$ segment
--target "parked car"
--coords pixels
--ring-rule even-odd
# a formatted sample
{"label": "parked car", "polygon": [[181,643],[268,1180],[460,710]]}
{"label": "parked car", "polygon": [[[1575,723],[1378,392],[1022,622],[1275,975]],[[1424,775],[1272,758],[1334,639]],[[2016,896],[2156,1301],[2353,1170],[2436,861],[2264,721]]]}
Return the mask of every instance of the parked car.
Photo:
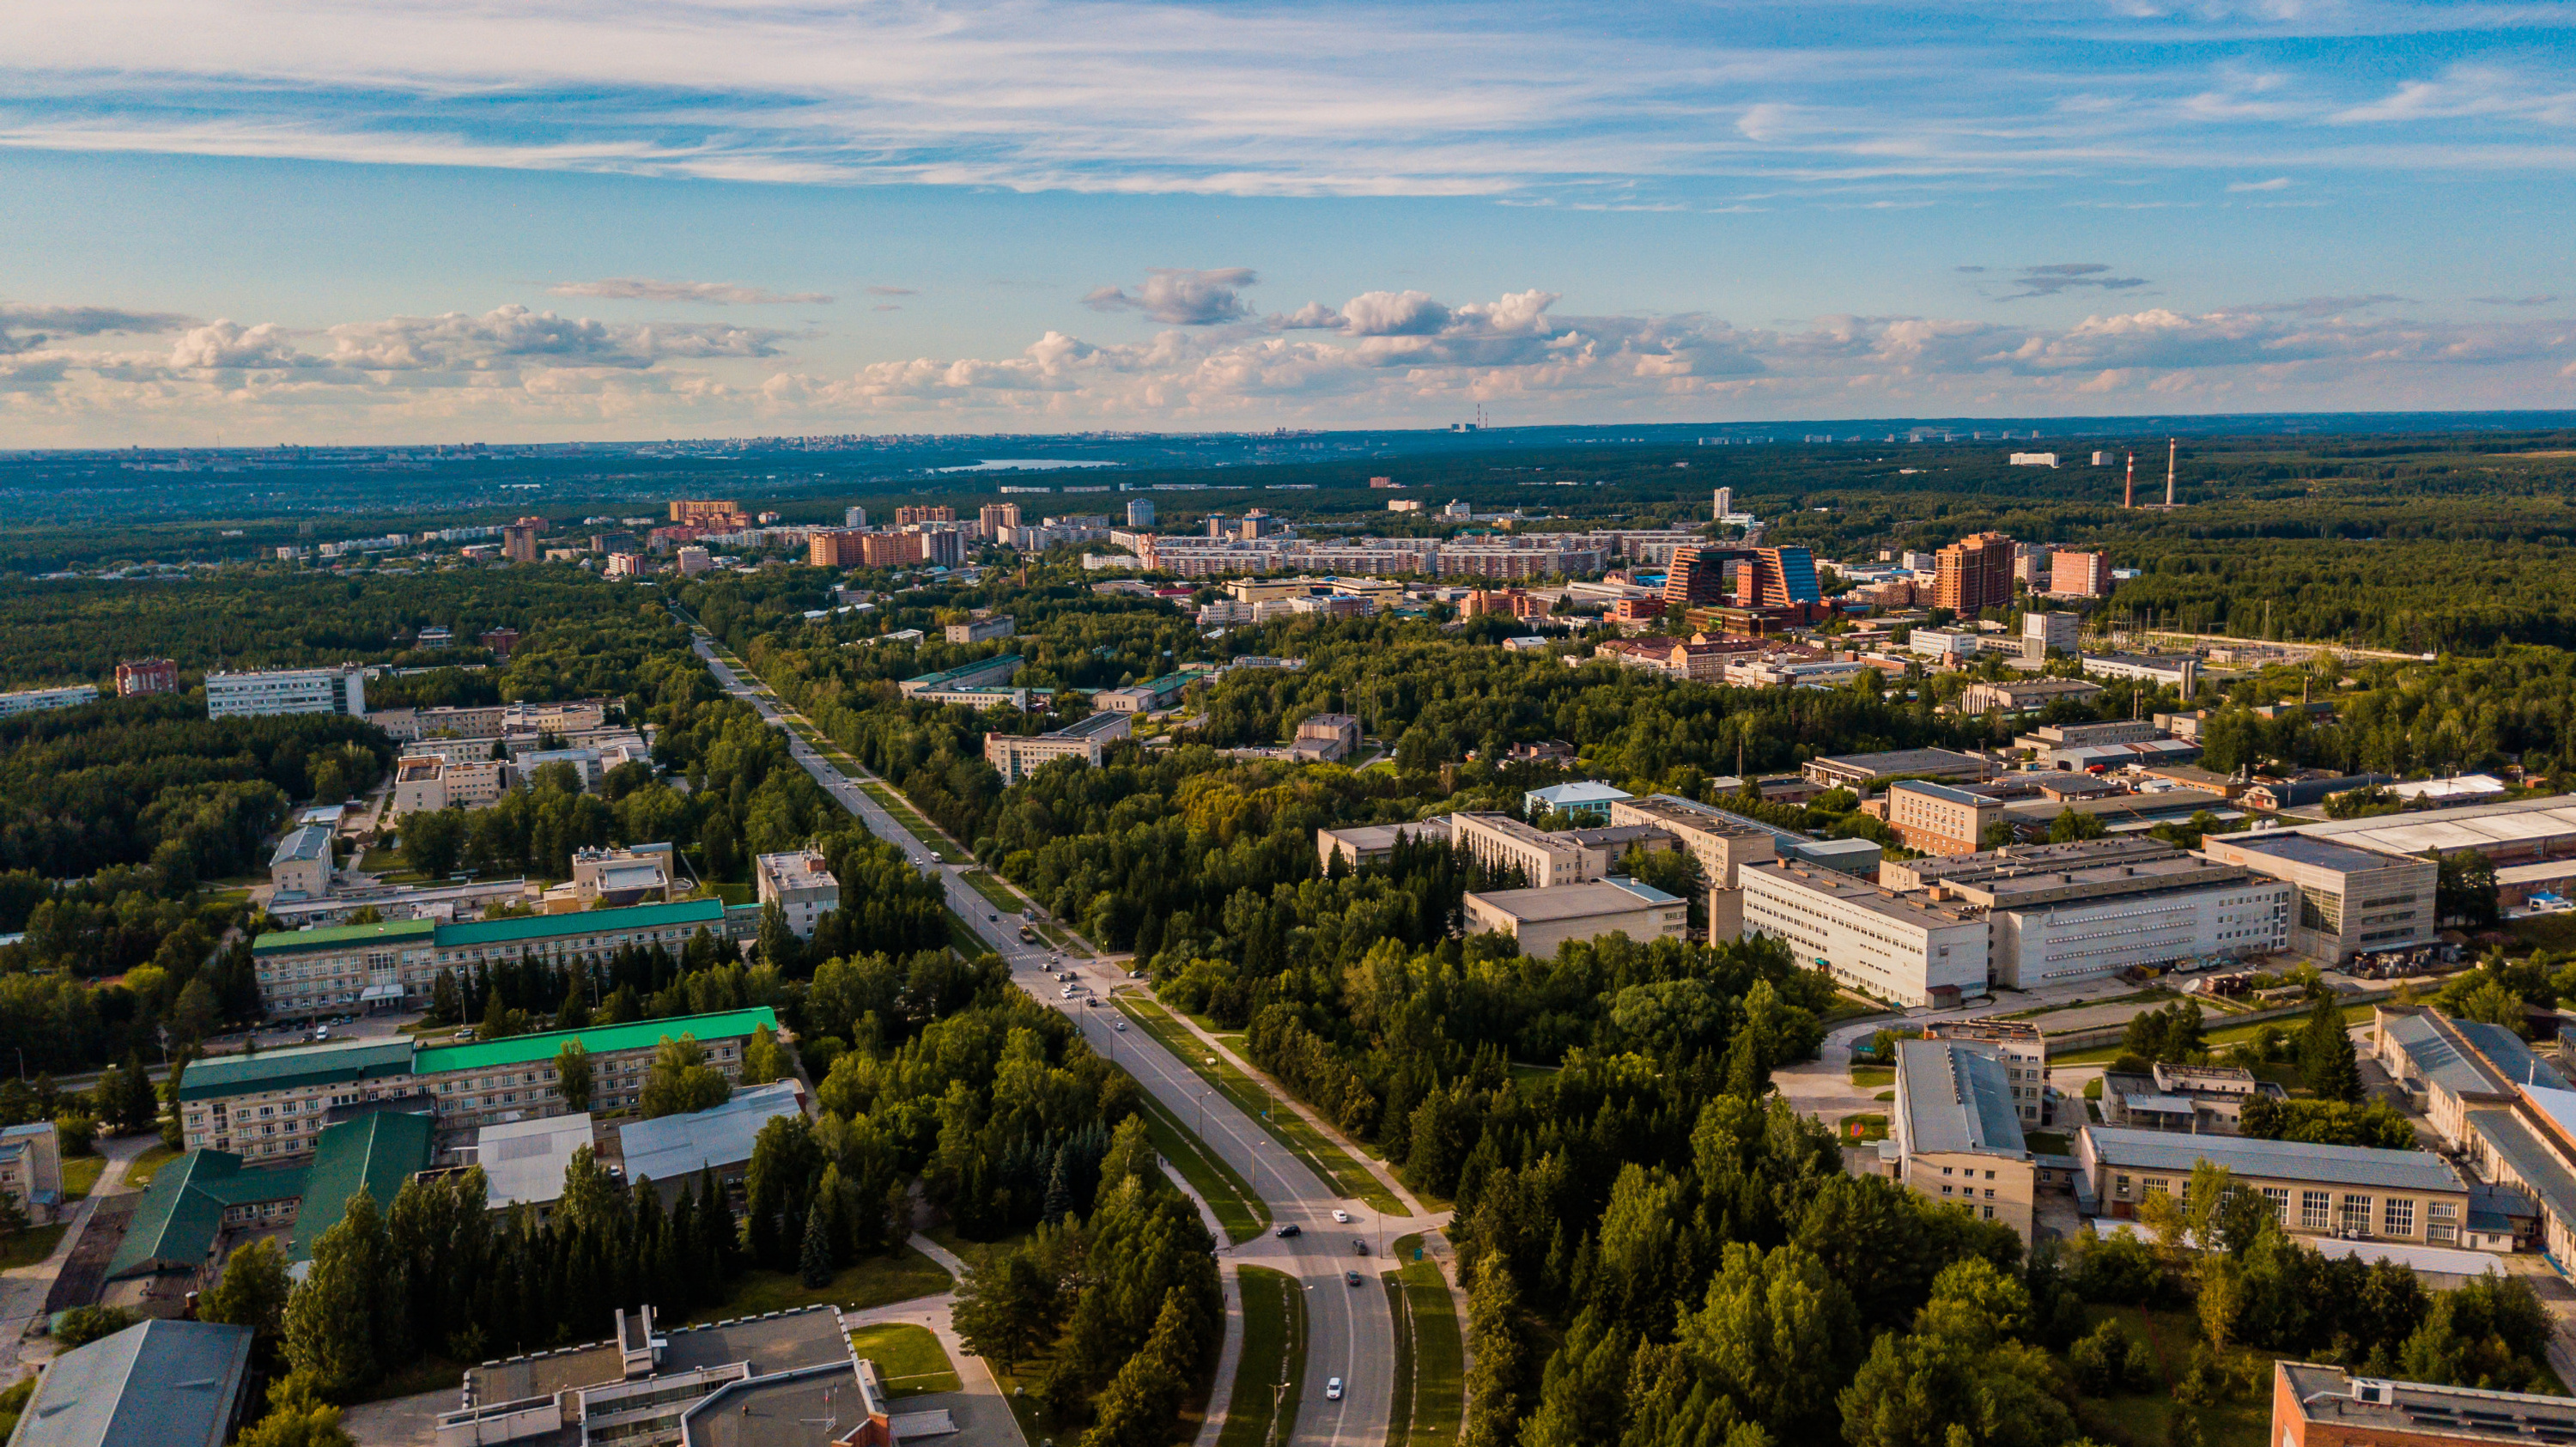
{"label": "parked car", "polygon": [[477,1040],[478,1036],[476,1030],[469,1028],[458,1030],[452,1038],[457,1043],[471,1043]]}
{"label": "parked car", "polygon": [[1274,1234],[1278,1239],[1287,1239],[1297,1237],[1303,1233],[1301,1227],[1295,1223],[1288,1223],[1277,1228]]}
{"label": "parked car", "polygon": [[1351,1215],[1345,1210],[1336,1208],[1331,1213],[1337,1223],[1349,1223],[1352,1219]]}

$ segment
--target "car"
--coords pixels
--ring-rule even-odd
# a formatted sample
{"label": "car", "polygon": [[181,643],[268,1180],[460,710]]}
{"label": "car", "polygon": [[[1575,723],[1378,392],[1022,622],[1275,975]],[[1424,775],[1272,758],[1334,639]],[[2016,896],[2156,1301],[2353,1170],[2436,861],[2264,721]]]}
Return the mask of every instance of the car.
{"label": "car", "polygon": [[1094,997],[1084,999],[1085,1007],[1096,1008],[1100,1005],[1099,999]]}
{"label": "car", "polygon": [[1297,1237],[1302,1234],[1302,1228],[1294,1222],[1279,1226],[1274,1233],[1278,1239],[1287,1239]]}
{"label": "car", "polygon": [[1354,1270],[1346,1270],[1344,1274],[1348,1286],[1355,1287],[1361,1285],[1361,1275]]}
{"label": "car", "polygon": [[996,914],[988,913],[988,922],[998,922],[998,915]]}
{"label": "car", "polygon": [[1342,1399],[1344,1387],[1342,1379],[1338,1377],[1328,1378],[1325,1394],[1327,1399],[1337,1401]]}
{"label": "car", "polygon": [[1128,1028],[1125,1021],[1121,1020],[1114,1023],[1114,1029],[1123,1034]]}
{"label": "car", "polygon": [[459,1029],[452,1038],[455,1043],[473,1043],[477,1038],[477,1033],[473,1028]]}
{"label": "car", "polygon": [[1337,1223],[1349,1223],[1352,1219],[1351,1215],[1345,1210],[1336,1208],[1331,1213]]}
{"label": "car", "polygon": [[1353,1247],[1355,1254],[1365,1256],[1370,1254],[1368,1241],[1363,1238],[1354,1238]]}

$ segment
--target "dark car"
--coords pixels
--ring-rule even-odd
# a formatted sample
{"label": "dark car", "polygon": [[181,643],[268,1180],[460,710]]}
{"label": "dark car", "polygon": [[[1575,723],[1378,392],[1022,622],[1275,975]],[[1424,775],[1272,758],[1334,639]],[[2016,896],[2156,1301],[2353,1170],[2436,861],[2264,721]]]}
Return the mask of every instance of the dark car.
{"label": "dark car", "polygon": [[1365,1256],[1370,1254],[1368,1242],[1364,1239],[1354,1239],[1353,1246],[1355,1254]]}
{"label": "dark car", "polygon": [[1294,1223],[1288,1223],[1277,1228],[1274,1235],[1282,1240],[1302,1235],[1301,1227]]}
{"label": "dark car", "polygon": [[1354,1270],[1345,1270],[1346,1283],[1355,1288],[1361,1284],[1361,1275]]}

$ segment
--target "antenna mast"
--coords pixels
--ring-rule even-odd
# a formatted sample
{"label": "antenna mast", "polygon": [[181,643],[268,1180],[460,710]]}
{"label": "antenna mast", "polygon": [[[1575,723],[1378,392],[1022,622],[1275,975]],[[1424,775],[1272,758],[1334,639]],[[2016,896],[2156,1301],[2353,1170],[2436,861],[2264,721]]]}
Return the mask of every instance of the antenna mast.
{"label": "antenna mast", "polygon": [[2170,510],[2175,504],[2175,471],[2178,454],[2178,439],[2169,438],[2169,457],[2165,507]]}
{"label": "antenna mast", "polygon": [[2127,454],[2127,478],[2124,490],[2124,508],[2134,509],[2134,451]]}

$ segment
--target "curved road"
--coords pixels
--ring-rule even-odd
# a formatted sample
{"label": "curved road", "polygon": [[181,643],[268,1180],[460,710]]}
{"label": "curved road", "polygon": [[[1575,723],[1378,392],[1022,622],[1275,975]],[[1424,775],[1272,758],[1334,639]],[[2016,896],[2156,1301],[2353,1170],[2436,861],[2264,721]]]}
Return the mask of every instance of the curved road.
{"label": "curved road", "polygon": [[[951,908],[1012,968],[1014,979],[1035,998],[1070,1015],[1095,1050],[1111,1058],[1254,1187],[1279,1225],[1297,1224],[1302,1234],[1290,1240],[1268,1235],[1224,1249],[1240,1264],[1261,1265],[1299,1277],[1307,1291],[1308,1367],[1292,1443],[1305,1447],[1383,1447],[1391,1405],[1395,1326],[1378,1274],[1386,1241],[1423,1226],[1419,1219],[1379,1217],[1365,1202],[1342,1197],[1222,1095],[1207,1088],[1185,1063],[1143,1031],[1118,1029],[1123,1015],[1096,1002],[1124,975],[1124,969],[1103,963],[1051,965],[1048,947],[1021,943],[1017,923],[966,884],[956,864],[941,861],[838,768],[790,731],[792,753],[821,786],[879,837],[903,847],[918,868],[941,879]],[[783,729],[782,711],[767,690],[718,659],[705,635],[695,635],[696,651],[728,694],[744,700]],[[1054,970],[1073,971],[1082,988],[1069,999]],[[1327,1378],[1345,1383],[1341,1401],[1327,1400]],[[1354,1249],[1355,1241],[1368,1244],[1365,1258]],[[1344,1274],[1359,1271],[1356,1290]]]}

